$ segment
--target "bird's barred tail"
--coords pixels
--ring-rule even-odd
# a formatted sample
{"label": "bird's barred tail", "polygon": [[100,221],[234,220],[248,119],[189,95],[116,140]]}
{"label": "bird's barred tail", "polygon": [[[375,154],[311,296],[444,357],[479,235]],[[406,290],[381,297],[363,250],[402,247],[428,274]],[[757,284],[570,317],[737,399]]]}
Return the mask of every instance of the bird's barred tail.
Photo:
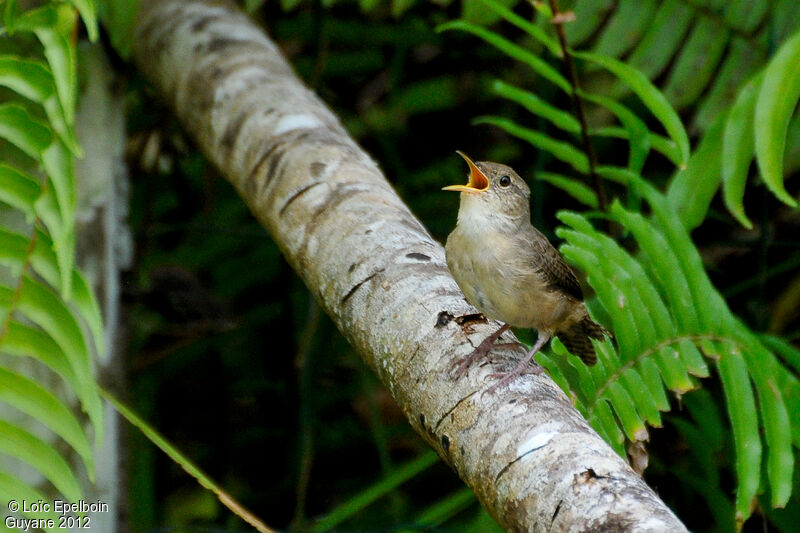
{"label": "bird's barred tail", "polygon": [[579,357],[588,365],[595,365],[597,358],[591,339],[603,340],[604,335],[612,336],[604,327],[593,321],[590,317],[586,316],[583,320],[574,325],[568,330],[564,332],[559,332],[557,335],[569,352]]}

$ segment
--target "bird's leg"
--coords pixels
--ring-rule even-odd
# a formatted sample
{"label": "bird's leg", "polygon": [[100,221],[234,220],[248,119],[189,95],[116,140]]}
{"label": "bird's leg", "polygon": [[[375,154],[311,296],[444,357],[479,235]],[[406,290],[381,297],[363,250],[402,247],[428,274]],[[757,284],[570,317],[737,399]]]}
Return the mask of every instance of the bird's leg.
{"label": "bird's leg", "polygon": [[475,361],[486,356],[493,348],[506,348],[518,346],[516,343],[503,343],[495,345],[495,341],[509,328],[509,324],[505,324],[496,331],[484,339],[475,349],[471,354],[461,359],[454,362],[451,366],[451,372],[455,367],[455,376],[460,378]]}
{"label": "bird's leg", "polygon": [[[496,373],[490,374],[490,377],[497,378],[503,378],[489,388],[486,392],[491,393],[500,387],[509,383],[524,372],[527,368],[530,361],[533,357],[550,339],[551,335],[539,333],[538,339],[532,348],[526,355],[510,372]],[[542,369],[538,365],[533,369],[533,373],[537,375],[541,373]]]}

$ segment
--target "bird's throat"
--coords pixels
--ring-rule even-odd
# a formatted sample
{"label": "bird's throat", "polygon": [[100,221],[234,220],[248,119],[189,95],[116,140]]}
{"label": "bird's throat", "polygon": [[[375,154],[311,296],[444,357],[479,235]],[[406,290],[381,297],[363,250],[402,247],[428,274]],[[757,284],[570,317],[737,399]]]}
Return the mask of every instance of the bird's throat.
{"label": "bird's throat", "polygon": [[502,213],[492,208],[491,204],[476,194],[461,193],[460,207],[458,214],[458,225],[460,230],[474,238],[478,238],[500,232],[513,231],[518,224]]}

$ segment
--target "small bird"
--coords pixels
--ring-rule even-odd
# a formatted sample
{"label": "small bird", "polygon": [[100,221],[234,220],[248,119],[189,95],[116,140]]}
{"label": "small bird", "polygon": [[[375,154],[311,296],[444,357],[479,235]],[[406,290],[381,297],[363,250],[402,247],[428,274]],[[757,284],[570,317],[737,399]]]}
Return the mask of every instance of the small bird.
{"label": "small bird", "polygon": [[589,317],[578,279],[561,254],[530,221],[530,189],[522,178],[508,166],[491,162],[474,162],[459,150],[470,171],[467,185],[444,186],[443,190],[461,192],[457,225],[446,241],[446,258],[449,269],[469,302],[488,317],[505,323],[501,328],[482,342],[471,355],[457,363],[459,376],[476,360],[486,355],[492,348],[509,346],[494,343],[510,326],[537,329],[538,339],[526,356],[511,372],[493,375],[504,378],[489,390],[509,382],[525,371],[531,359],[553,336],[557,336],[569,351],[591,366],[597,360],[591,339],[602,340],[608,331]]}

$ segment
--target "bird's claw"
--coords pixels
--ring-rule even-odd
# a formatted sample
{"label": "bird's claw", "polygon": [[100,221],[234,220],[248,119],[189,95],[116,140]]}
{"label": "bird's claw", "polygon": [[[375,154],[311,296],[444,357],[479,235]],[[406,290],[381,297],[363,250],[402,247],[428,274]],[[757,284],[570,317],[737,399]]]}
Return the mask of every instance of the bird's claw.
{"label": "bird's claw", "polygon": [[483,340],[475,349],[472,353],[465,357],[457,360],[452,363],[450,367],[450,371],[457,378],[463,376],[472,364],[477,360],[484,358],[494,349],[505,349],[517,347],[518,343],[505,343],[495,344],[495,342],[510,326],[504,325],[495,332]]}
{"label": "bird's claw", "polygon": [[516,378],[523,374],[538,375],[542,374],[543,368],[534,361],[533,365],[525,365],[524,367],[519,365],[509,372],[498,372],[489,374],[489,378],[494,379],[500,378],[499,380],[486,390],[484,394],[488,393],[491,394],[501,387],[509,384]]}

